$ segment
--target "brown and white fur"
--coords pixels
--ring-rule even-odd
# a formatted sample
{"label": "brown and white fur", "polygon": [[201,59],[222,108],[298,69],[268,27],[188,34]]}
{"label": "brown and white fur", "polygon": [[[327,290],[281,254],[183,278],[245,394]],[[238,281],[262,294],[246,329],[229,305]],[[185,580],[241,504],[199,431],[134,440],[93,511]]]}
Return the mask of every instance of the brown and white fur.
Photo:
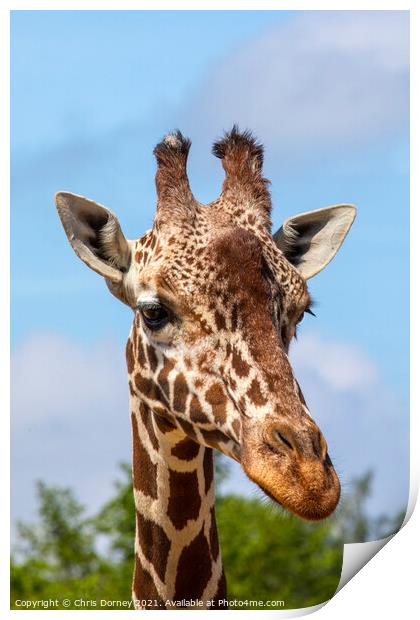
{"label": "brown and white fur", "polygon": [[208,205],[199,204],[190,191],[186,168],[190,142],[178,132],[168,135],[155,147],[156,163],[157,210],[153,228],[137,240],[127,242],[116,218],[108,209],[80,196],[64,192],[56,194],[56,206],[71,245],[82,261],[104,277],[112,293],[133,310],[134,320],[126,348],[133,444],[133,481],[136,512],[135,568],[132,595],[141,607],[168,607],[171,602],[195,599],[214,608],[227,595],[215,519],[212,450],[217,449],[239,462],[250,479],[279,504],[304,519],[323,519],[333,512],[340,497],[340,484],[327,451],[327,443],[311,416],[288,359],[288,348],[299,321],[310,308],[307,280],[321,270],[338,251],[356,215],[352,205],[339,205],[306,213],[287,220],[276,234],[271,235],[271,203],[267,180],[262,177],[263,150],[249,132],[240,133],[236,127],[213,146],[213,153],[221,159],[226,175],[220,197]]}

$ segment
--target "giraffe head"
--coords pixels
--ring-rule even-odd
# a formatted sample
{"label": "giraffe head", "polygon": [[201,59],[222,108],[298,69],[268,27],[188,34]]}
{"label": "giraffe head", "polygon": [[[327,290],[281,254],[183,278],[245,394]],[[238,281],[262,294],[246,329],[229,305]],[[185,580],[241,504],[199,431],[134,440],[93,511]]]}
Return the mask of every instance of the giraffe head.
{"label": "giraffe head", "polygon": [[191,143],[178,132],[165,137],[155,149],[157,164],[156,182],[158,201],[153,228],[135,241],[126,240],[115,216],[108,209],[84,198],[64,192],[56,194],[56,205],[71,245],[81,259],[105,278],[112,293],[134,310],[134,321],[127,347],[130,392],[140,398],[168,430],[176,426],[200,444],[218,449],[240,462],[245,472],[265,493],[292,512],[306,519],[323,519],[335,509],[340,495],[340,484],[328,454],[326,441],[308,410],[288,358],[289,345],[304,314],[311,311],[307,280],[323,269],[339,249],[356,215],[352,205],[340,205],[305,213],[287,220],[276,234],[271,235],[271,203],[266,181],[262,175],[263,149],[248,132],[241,133],[235,128],[213,147],[214,154],[221,159],[226,175],[220,197],[209,205],[198,204],[190,189],[185,166]]}

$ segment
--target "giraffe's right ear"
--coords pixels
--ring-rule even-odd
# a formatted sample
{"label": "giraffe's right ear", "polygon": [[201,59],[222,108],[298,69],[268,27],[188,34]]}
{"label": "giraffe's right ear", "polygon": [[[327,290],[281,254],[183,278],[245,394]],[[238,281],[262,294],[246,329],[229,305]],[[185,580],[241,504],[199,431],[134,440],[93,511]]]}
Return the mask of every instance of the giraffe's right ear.
{"label": "giraffe's right ear", "polygon": [[122,281],[123,275],[129,268],[131,257],[130,247],[122,232],[116,216],[108,209],[96,203],[81,196],[66,192],[58,192],[55,196],[55,204],[68,239],[74,251],[88,266],[111,282],[116,284]]}

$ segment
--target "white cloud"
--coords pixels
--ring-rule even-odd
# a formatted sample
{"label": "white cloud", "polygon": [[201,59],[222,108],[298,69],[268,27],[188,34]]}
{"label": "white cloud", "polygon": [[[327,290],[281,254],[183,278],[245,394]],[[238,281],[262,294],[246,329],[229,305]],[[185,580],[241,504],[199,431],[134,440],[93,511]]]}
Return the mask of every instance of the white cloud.
{"label": "white cloud", "polygon": [[71,420],[78,423],[89,415],[89,410],[101,408],[107,411],[122,401],[118,395],[127,391],[124,363],[123,344],[120,348],[115,343],[106,342],[87,347],[71,343],[65,338],[57,334],[47,332],[34,334],[18,348],[13,356],[11,369],[12,375],[12,421],[16,426],[35,425],[45,422],[67,422]]}
{"label": "white cloud", "polygon": [[362,389],[371,386],[378,377],[377,369],[363,350],[352,344],[346,344],[323,340],[318,334],[310,333],[299,337],[298,345],[293,348],[292,357],[294,365],[303,373],[310,373],[324,382],[327,389],[342,390]]}
{"label": "white cloud", "polygon": [[191,130],[198,126],[211,136],[220,134],[220,127],[228,128],[235,122],[253,129],[272,150],[276,146],[289,151],[304,148],[336,148],[369,142],[379,138],[392,136],[408,126],[409,82],[409,12],[377,11],[323,11],[319,12],[302,12],[238,49],[215,68],[193,100],[186,116]]}

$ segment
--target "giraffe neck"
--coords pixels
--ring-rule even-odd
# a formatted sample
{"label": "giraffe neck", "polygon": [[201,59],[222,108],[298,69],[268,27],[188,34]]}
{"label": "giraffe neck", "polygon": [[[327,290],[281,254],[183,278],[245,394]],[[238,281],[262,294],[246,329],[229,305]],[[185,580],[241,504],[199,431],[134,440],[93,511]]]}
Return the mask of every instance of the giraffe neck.
{"label": "giraffe neck", "polygon": [[136,516],[135,563],[133,586],[133,600],[143,602],[140,606],[165,608],[186,600],[202,601],[202,607],[213,609],[218,607],[217,601],[226,597],[225,583],[217,532],[214,507],[215,500],[213,474],[213,457],[212,450],[196,443],[170,422],[152,412],[133,394],[131,400],[133,444],[133,481]]}

